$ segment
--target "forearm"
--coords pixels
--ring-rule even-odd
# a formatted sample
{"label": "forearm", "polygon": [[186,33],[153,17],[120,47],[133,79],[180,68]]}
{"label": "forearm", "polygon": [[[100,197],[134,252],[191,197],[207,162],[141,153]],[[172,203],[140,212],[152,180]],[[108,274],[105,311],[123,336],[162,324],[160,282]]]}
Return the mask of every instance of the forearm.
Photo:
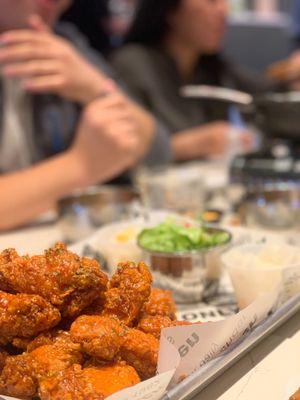
{"label": "forearm", "polygon": [[0,201],[0,230],[12,228],[28,221],[35,217],[40,213],[46,210],[60,198],[64,196],[76,188],[81,186],[84,181],[78,166],[70,153],[65,153],[24,171],[11,174],[0,177],[0,190],[1,194]]}
{"label": "forearm", "polygon": [[[199,150],[198,146],[195,146],[194,139],[194,132],[192,128],[191,130],[187,130],[176,133],[171,139],[171,150],[173,157],[176,161],[184,161],[191,160],[195,158],[199,157]],[[203,153],[206,151],[203,149]]]}

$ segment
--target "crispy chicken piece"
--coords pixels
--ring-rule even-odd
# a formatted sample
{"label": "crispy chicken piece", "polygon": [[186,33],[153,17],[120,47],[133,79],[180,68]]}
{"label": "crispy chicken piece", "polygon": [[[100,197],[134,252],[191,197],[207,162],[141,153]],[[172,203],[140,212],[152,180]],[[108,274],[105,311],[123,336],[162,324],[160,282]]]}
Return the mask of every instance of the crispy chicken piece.
{"label": "crispy chicken piece", "polygon": [[173,322],[169,317],[165,316],[161,316],[157,315],[159,316],[149,316],[144,318],[140,320],[138,326],[137,324],[137,328],[145,333],[153,335],[155,338],[159,340],[161,335],[161,329],[173,326]]}
{"label": "crispy chicken piece", "polygon": [[1,373],[1,372],[5,364],[6,358],[8,357],[8,353],[2,349],[0,347],[0,375]]}
{"label": "crispy chicken piece", "polygon": [[140,380],[135,370],[131,367],[123,363],[119,363],[100,367],[93,367],[81,369],[80,365],[75,365],[67,370],[62,372],[56,377],[49,379],[43,381],[40,387],[40,396],[42,400],[101,400],[119,391],[132,386],[140,382]]}
{"label": "crispy chicken piece", "polygon": [[138,373],[141,379],[147,379],[153,377],[156,373],[158,357],[159,346],[159,342],[153,335],[147,334],[139,330],[135,329],[130,329],[125,337],[125,340],[121,348],[121,358],[134,368]]}
{"label": "crispy chicken piece", "polygon": [[30,338],[38,334],[43,331],[51,328],[58,324],[61,318],[59,311],[43,298],[37,295],[15,294],[10,294],[0,291],[0,344],[5,345],[11,342],[15,338]]}
{"label": "crispy chicken piece", "polygon": [[140,320],[139,325],[138,323],[137,328],[145,333],[150,334],[157,338],[159,340],[160,338],[162,329],[170,327],[183,326],[191,325],[196,324],[201,324],[201,322],[194,323],[187,321],[172,321],[169,317],[163,316],[158,316],[160,315],[156,316],[149,316],[144,318]]}
{"label": "crispy chicken piece", "polygon": [[53,329],[53,330],[45,332],[41,334],[27,344],[26,351],[31,352],[37,348],[42,346],[49,345],[70,345],[74,342],[72,342],[70,333],[62,330]]}
{"label": "crispy chicken piece", "polygon": [[300,400],[300,389],[289,399],[292,400]]}
{"label": "crispy chicken piece", "polygon": [[31,398],[37,395],[39,383],[45,379],[56,375],[74,364],[83,363],[83,358],[78,345],[72,345],[48,345],[39,347],[31,352],[16,356],[10,356],[6,358],[4,367],[0,376],[0,387],[1,393],[9,396],[23,398]]}
{"label": "crispy chicken piece", "polygon": [[121,346],[124,340],[127,329],[117,318],[102,316],[81,316],[72,324],[70,332],[72,340],[77,343],[81,344],[83,351],[89,355],[103,361],[111,361],[117,358]]}
{"label": "crispy chicken piece", "polygon": [[0,393],[3,395],[13,396],[22,398],[26,399],[30,399],[36,394],[37,388],[37,383],[34,378],[32,372],[28,363],[28,359],[26,354],[22,355],[14,356],[8,356],[5,361],[0,377]]}
{"label": "crispy chicken piece", "polygon": [[12,344],[16,349],[26,351],[29,344],[31,343],[32,339],[24,338],[15,338],[12,340]]}
{"label": "crispy chicken piece", "polygon": [[39,391],[39,395],[42,400],[104,400],[104,396],[100,393],[101,394],[96,393],[92,385],[84,375],[82,369],[80,365],[73,365],[73,366],[61,372],[56,376],[45,380],[41,383]]}
{"label": "crispy chicken piece", "polygon": [[82,258],[68,251],[64,244],[58,243],[55,247],[45,251],[45,254],[31,257],[27,256],[21,257],[13,250],[5,250],[0,256],[0,290],[13,293],[37,294],[43,297],[59,309],[64,317],[73,317],[78,315],[84,308],[88,306],[106,290],[108,281],[107,276],[100,270],[100,266],[98,262],[84,257]]}
{"label": "crispy chicken piece", "polygon": [[167,290],[163,290],[158,288],[152,288],[150,297],[148,301],[144,306],[142,310],[142,317],[149,316],[167,316],[172,320],[176,320],[176,306],[171,291]]}
{"label": "crispy chicken piece", "polygon": [[120,263],[116,272],[113,276],[109,284],[109,290],[106,292],[105,297],[106,298],[104,308],[103,315],[113,315],[120,319],[126,325],[131,326],[137,318],[143,305],[148,301],[151,290],[152,277],[147,266],[143,262],[136,265],[133,263],[127,262],[129,263]]}

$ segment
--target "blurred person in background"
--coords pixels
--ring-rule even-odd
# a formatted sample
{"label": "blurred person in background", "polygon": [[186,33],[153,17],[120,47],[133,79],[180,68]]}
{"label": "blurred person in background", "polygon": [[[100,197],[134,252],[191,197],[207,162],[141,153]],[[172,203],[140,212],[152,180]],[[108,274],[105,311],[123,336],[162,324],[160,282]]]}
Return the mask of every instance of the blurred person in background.
{"label": "blurred person in background", "polygon": [[[227,0],[166,0],[158,2],[154,0],[139,0],[136,14],[128,34],[125,46],[114,54],[113,63],[137,100],[155,114],[169,129],[172,134],[171,144],[174,158],[180,161],[225,154],[228,149],[233,126],[230,121],[239,120],[238,116],[232,117],[232,106],[209,100],[189,99],[181,96],[180,91],[182,86],[189,84],[218,86],[241,90],[253,94],[265,91],[273,87],[272,83],[248,72],[228,61],[221,53],[223,39],[225,34],[229,9]],[[246,150],[251,148],[251,137],[246,130],[240,130],[240,147]],[[299,60],[294,60],[299,71]],[[237,125],[241,126],[240,120]]]}
{"label": "blurred person in background", "polygon": [[108,0],[74,0],[71,5],[61,17],[61,20],[69,22],[76,26],[79,30],[88,40],[91,46],[105,56],[112,50],[110,34],[108,27],[109,13]]}
{"label": "blurred person in background", "polygon": [[155,154],[155,160],[160,153],[162,158],[168,157],[167,141],[152,117],[129,99],[111,79],[113,75],[103,60],[89,48],[78,32],[68,25],[56,25],[54,34],[50,28],[56,21],[62,11],[70,4],[70,0],[0,0],[0,65],[1,69],[0,92],[1,119],[0,124],[0,229],[7,229],[26,222],[54,205],[57,200],[75,189],[111,179],[142,160],[151,163],[151,149]]}
{"label": "blurred person in background", "polygon": [[75,25],[84,35],[89,41],[92,47],[106,56],[114,49],[118,48],[122,43],[132,20],[137,0],[74,0],[72,6],[60,17],[64,21],[68,21]]}

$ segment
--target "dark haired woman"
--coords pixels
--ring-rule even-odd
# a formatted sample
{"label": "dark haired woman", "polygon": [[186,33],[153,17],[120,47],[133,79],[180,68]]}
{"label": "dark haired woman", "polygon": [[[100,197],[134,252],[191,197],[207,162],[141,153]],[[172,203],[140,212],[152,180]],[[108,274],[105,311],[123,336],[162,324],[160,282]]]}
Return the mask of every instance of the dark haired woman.
{"label": "dark haired woman", "polygon": [[[186,84],[202,84],[234,88],[252,93],[267,90],[268,83],[233,66],[220,55],[221,45],[225,33],[228,13],[228,2],[224,0],[140,0],[136,15],[128,35],[127,44],[114,55],[113,63],[135,97],[165,123],[172,134],[171,143],[175,160],[184,160],[217,155],[226,152],[232,126],[229,121],[230,109],[228,105],[217,103],[213,101],[183,98],[180,94],[180,88]],[[249,137],[246,132],[241,132],[241,142],[246,148],[249,144]]]}

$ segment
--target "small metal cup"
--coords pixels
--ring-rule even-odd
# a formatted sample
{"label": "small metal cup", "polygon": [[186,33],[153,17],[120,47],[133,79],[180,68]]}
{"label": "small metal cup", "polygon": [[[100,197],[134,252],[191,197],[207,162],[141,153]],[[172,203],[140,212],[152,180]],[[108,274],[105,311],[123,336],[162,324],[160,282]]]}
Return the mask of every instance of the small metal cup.
{"label": "small metal cup", "polygon": [[220,258],[222,253],[227,250],[233,238],[230,233],[221,229],[213,228],[208,228],[209,233],[224,232],[229,234],[229,239],[227,243],[222,245],[207,249],[187,252],[173,253],[155,252],[140,246],[143,251],[143,257],[150,267],[153,275],[155,284],[163,289],[172,290],[175,300],[179,303],[189,303],[198,302],[205,298],[213,295],[217,292],[219,285],[219,281],[221,273],[221,265]]}

